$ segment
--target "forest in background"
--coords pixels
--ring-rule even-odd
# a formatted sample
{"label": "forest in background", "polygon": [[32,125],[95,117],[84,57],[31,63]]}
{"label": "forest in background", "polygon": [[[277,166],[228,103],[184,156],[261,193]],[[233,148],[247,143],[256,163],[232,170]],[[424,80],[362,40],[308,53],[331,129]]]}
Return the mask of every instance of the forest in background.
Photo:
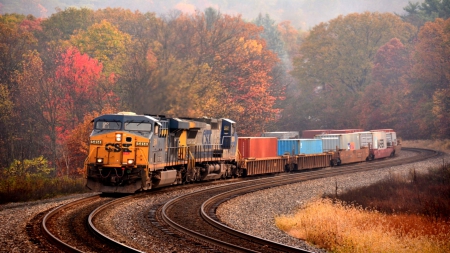
{"label": "forest in background", "polygon": [[390,13],[367,12],[344,15],[319,24],[307,31],[298,30],[290,21],[276,22],[269,14],[260,15],[250,22],[237,15],[224,14],[213,8],[194,13],[170,12],[163,16],[150,12],[143,13],[120,8],[107,8],[95,10],[84,8],[69,8],[61,10],[47,18],[38,18],[32,15],[6,14],[0,16],[0,155],[2,171],[11,175],[38,171],[55,175],[79,175],[86,155],[92,119],[100,114],[123,111],[185,117],[227,117],[237,122],[240,136],[256,136],[265,131],[299,131],[307,129],[346,128],[394,128],[403,139],[446,138],[450,137],[450,5],[448,1],[428,0],[421,4],[410,3],[404,8],[407,14],[400,16]]}
{"label": "forest in background", "polygon": [[[211,7],[225,14],[234,15],[241,15],[244,20],[253,20],[260,13],[267,13],[274,20],[278,23],[286,20],[290,20],[296,29],[308,30],[321,22],[325,22],[340,15],[345,15],[356,12],[388,12],[402,14],[404,13],[403,7],[407,5],[410,0],[331,0],[273,0],[269,1],[253,0],[240,1],[238,0],[127,0],[129,1],[115,0],[102,1],[94,0],[0,0],[0,14],[15,13],[45,18],[50,16],[59,10],[64,10],[71,7],[86,8],[94,10],[108,8],[124,8],[133,11],[137,10],[143,13],[150,12],[155,13],[159,16],[167,15],[170,11],[177,10],[185,13],[192,14],[196,11],[202,12],[207,8]],[[417,0],[411,2],[421,2],[424,0]]]}

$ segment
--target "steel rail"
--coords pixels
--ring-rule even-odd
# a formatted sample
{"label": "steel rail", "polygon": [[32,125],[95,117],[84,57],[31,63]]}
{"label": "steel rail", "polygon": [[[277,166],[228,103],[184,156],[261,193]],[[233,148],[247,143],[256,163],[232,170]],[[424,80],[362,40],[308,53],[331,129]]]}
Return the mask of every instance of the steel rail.
{"label": "steel rail", "polygon": [[141,251],[137,249],[133,248],[114,239],[101,232],[98,228],[96,228],[93,221],[96,215],[109,208],[112,206],[116,205],[120,202],[122,202],[131,199],[136,196],[132,195],[131,195],[129,196],[120,198],[107,203],[101,206],[100,206],[90,213],[90,214],[88,218],[88,226],[92,233],[100,239],[108,243],[117,247],[125,252],[131,252],[142,253],[145,251]]}
{"label": "steel rail", "polygon": [[84,251],[79,250],[76,248],[66,243],[53,234],[49,229],[47,225],[47,222],[53,217],[63,210],[80,204],[86,202],[90,202],[93,200],[97,199],[101,196],[99,195],[89,197],[85,198],[75,201],[69,203],[55,208],[51,211],[45,215],[41,224],[41,230],[45,238],[58,248],[64,252],[78,252],[76,253],[82,252]]}

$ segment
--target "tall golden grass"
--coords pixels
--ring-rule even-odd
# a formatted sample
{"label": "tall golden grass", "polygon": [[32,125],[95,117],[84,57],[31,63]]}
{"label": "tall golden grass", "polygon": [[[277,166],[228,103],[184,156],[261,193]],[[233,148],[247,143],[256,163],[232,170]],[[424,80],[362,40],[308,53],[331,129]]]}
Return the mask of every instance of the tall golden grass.
{"label": "tall golden grass", "polygon": [[275,222],[278,227],[294,237],[305,240],[321,248],[334,252],[450,252],[450,223],[442,221],[436,222],[431,222],[426,217],[415,215],[389,215],[355,206],[333,201],[329,199],[320,199],[309,204],[293,216],[281,216],[276,218]]}
{"label": "tall golden grass", "polygon": [[319,247],[334,252],[450,252],[450,164],[446,163],[436,169],[430,169],[429,173],[419,174],[412,170],[405,178],[398,176],[390,176],[376,184],[349,191],[338,195],[329,196],[312,202],[292,216],[280,216],[275,218],[276,225],[282,230],[293,236],[304,240]]}

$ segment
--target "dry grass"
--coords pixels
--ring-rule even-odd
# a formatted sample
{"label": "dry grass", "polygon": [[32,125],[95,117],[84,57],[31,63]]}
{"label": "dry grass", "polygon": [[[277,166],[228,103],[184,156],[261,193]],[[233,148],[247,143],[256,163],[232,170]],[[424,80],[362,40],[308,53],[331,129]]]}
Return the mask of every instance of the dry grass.
{"label": "dry grass", "polygon": [[275,222],[278,227],[292,236],[303,239],[319,247],[334,252],[450,252],[450,164],[444,164],[438,168],[432,169],[426,174],[417,174],[413,169],[405,179],[397,175],[391,175],[379,183],[346,192],[337,196],[327,196],[323,199],[316,200],[297,212],[294,216],[284,216],[276,217]]}
{"label": "dry grass", "polygon": [[76,193],[88,192],[88,190],[85,186],[85,180],[82,178],[68,178],[66,177],[50,178],[34,175],[35,176],[10,177],[4,178],[0,177],[0,204],[3,204],[11,202],[22,202],[50,198],[61,195],[66,195]]}
{"label": "dry grass", "polygon": [[275,221],[277,226],[292,236],[303,239],[319,247],[334,252],[450,252],[450,224],[446,222],[431,222],[425,217],[413,215],[388,215],[375,211],[366,210],[360,207],[346,205],[340,202],[334,203],[329,199],[322,199],[311,203],[292,217],[285,216],[277,217]]}
{"label": "dry grass", "polygon": [[423,148],[439,150],[440,151],[449,153],[450,151],[450,139],[446,139],[442,140],[403,140],[401,143],[403,147]]}

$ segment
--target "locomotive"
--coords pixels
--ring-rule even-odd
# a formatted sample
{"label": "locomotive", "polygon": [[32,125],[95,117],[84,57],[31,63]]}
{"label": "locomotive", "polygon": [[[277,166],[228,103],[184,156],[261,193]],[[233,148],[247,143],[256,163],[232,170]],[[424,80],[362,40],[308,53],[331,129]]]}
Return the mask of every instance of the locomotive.
{"label": "locomotive", "polygon": [[236,162],[237,135],[235,122],[225,118],[218,119],[208,118],[168,118],[163,115],[139,115],[129,112],[122,112],[117,114],[102,115],[93,120],[93,128],[90,138],[89,154],[85,162],[85,176],[87,180],[86,186],[93,191],[117,193],[133,193],[137,191],[191,182],[231,177],[240,175]]}
{"label": "locomotive", "polygon": [[93,128],[90,138],[89,153],[84,165],[87,188],[92,190],[107,193],[129,193],[167,186],[194,182],[271,173],[278,173],[327,167],[350,163],[360,162],[392,156],[399,152],[401,147],[396,138],[396,133],[391,129],[372,130],[364,132],[360,129],[346,130],[311,130],[312,135],[308,138],[298,139],[299,134],[292,132],[267,132],[262,135],[271,137],[238,137],[235,121],[224,118],[170,118],[163,115],[139,115],[129,112],[122,112],[115,114],[102,115],[93,120]]}

